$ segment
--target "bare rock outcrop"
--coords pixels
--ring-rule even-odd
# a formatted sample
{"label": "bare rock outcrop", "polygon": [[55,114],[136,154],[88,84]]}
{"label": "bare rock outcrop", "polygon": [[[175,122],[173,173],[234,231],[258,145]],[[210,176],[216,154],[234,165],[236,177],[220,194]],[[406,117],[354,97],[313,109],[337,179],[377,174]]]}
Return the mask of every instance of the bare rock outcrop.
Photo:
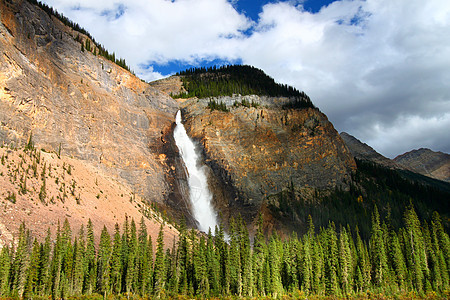
{"label": "bare rock outcrop", "polygon": [[127,71],[108,60],[94,54],[95,46],[91,51],[83,50],[79,41],[83,43],[89,38],[68,27],[36,6],[24,1],[0,1],[0,143],[18,145],[23,145],[31,135],[37,147],[90,162],[114,177],[133,187],[134,192],[154,201],[163,202],[171,192],[171,188],[165,179],[170,167],[167,163],[167,155],[162,155],[167,136],[170,132],[178,105],[172,98],[147,84]]}
{"label": "bare rock outcrop", "polygon": [[252,219],[269,196],[278,193],[292,184],[297,189],[332,189],[338,186],[345,187],[349,181],[351,171],[356,168],[355,162],[339,135],[323,113],[316,109],[281,109],[277,103],[283,99],[253,97],[245,101],[261,104],[257,107],[233,106],[232,102],[240,103],[244,97],[236,96],[215,99],[216,102],[224,102],[228,104],[229,112],[207,109],[208,99],[191,99],[183,104],[184,123],[189,135],[200,143],[207,163],[211,168],[215,178],[222,183],[221,194],[216,190],[214,195],[223,194],[222,198],[215,201],[223,214],[229,207],[240,208],[241,213]]}

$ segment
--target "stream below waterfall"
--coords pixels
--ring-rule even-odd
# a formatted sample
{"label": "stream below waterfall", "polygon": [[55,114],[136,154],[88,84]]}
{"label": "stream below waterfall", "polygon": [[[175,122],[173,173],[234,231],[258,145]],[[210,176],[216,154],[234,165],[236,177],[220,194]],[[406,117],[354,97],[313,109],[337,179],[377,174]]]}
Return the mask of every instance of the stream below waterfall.
{"label": "stream below waterfall", "polygon": [[184,126],[181,121],[181,111],[178,111],[176,115],[176,126],[174,130],[174,139],[186,167],[189,190],[189,196],[193,215],[198,223],[198,229],[207,233],[210,228],[214,235],[214,230],[217,223],[217,217],[212,204],[212,195],[209,189],[207,179],[205,167],[201,162],[194,143],[190,137],[188,136]]}

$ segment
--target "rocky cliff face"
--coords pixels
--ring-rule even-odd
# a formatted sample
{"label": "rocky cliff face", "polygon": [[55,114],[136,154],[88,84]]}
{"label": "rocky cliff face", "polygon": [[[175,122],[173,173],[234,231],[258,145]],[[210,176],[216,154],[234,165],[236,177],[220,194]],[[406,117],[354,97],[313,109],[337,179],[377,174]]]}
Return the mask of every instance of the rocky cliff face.
{"label": "rocky cliff face", "polygon": [[[230,112],[211,111],[207,107],[208,99],[191,99],[179,104],[170,97],[169,93],[178,93],[182,88],[180,78],[174,77],[149,85],[113,63],[86,50],[82,51],[81,45],[88,37],[74,31],[40,9],[26,1],[0,1],[0,144],[15,146],[24,145],[31,135],[36,147],[81,162],[130,189],[130,193],[142,196],[143,200],[168,204],[173,208],[173,214],[185,218],[192,224],[186,197],[188,193],[184,169],[172,137],[175,113],[179,106],[183,106],[184,122],[189,134],[198,142],[210,171],[209,178],[217,208],[225,218],[240,212],[250,220],[265,207],[270,198],[293,185],[299,194],[310,195],[315,189],[326,190],[340,186],[345,188],[355,164],[352,156],[326,116],[316,109],[286,110],[281,108],[287,99],[252,96],[223,97],[215,100],[226,102]],[[245,100],[249,103],[258,103],[258,107],[232,106]]]}
{"label": "rocky cliff face", "polygon": [[[222,213],[231,209],[235,214],[238,206],[243,215],[253,218],[270,196],[278,193],[292,184],[298,192],[306,192],[312,189],[330,189],[340,186],[345,187],[351,171],[356,167],[352,156],[326,116],[316,109],[288,110],[281,109],[281,105],[286,99],[251,96],[241,97],[221,97],[214,101],[226,103],[230,111],[226,112],[207,109],[208,99],[194,99],[183,103],[183,114],[185,126],[190,136],[197,140],[203,149],[206,162],[211,168],[213,174],[212,185],[214,189],[218,204]],[[244,98],[249,103],[258,103],[259,107],[233,107],[233,103],[241,103]],[[226,188],[214,188],[214,186],[221,186]],[[214,181],[223,183],[218,185]]]}
{"label": "rocky cliff face", "polygon": [[177,105],[168,95],[160,92],[111,62],[88,51],[82,51],[80,43],[75,40],[78,35],[82,43],[88,38],[66,26],[37,7],[25,1],[0,1],[0,106],[0,143],[19,145],[24,144],[31,134],[37,147],[87,161],[133,187],[134,192],[138,193],[151,200],[162,202],[170,192],[171,188],[165,179],[170,169],[166,162],[167,157],[162,150],[170,132]]}
{"label": "rocky cliff face", "polygon": [[450,183],[450,155],[445,153],[439,152],[435,152],[429,149],[422,148],[420,149],[411,151],[398,156],[394,160],[395,162],[404,167],[417,173],[437,179],[445,181]]}

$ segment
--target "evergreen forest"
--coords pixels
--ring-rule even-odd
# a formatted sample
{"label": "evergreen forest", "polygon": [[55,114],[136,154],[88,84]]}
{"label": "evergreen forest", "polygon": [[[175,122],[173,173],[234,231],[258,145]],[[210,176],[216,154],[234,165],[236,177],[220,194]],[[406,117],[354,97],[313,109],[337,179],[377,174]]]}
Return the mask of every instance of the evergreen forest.
{"label": "evergreen forest", "polygon": [[228,298],[232,297],[265,298],[303,298],[340,297],[344,298],[395,297],[406,299],[426,297],[435,299],[449,297],[450,240],[442,225],[440,216],[435,211],[430,222],[421,223],[411,204],[404,213],[402,227],[395,231],[390,222],[381,218],[376,207],[372,214],[370,238],[366,240],[361,237],[358,228],[336,227],[332,221],[325,227],[315,228],[310,216],[308,230],[303,236],[281,237],[275,232],[267,237],[262,228],[262,217],[252,243],[246,225],[240,217],[230,220],[229,231],[225,233],[223,227],[215,228],[215,235],[199,233],[181,226],[179,238],[170,245],[164,245],[163,224],[154,246],[143,219],[137,227],[134,221],[126,218],[122,230],[117,223],[112,236],[104,226],[98,244],[95,243],[93,226],[91,220],[74,235],[67,220],[58,228],[54,240],[49,230],[46,239],[39,242],[22,223],[16,247],[2,247],[0,254],[0,296],[11,298],[63,298],[72,299],[130,297],[137,299],[144,298]]}
{"label": "evergreen forest", "polygon": [[285,108],[303,108],[314,107],[309,97],[303,92],[298,91],[296,88],[283,84],[276,83],[275,80],[267,75],[261,70],[252,66],[244,65],[226,65],[219,67],[214,66],[207,68],[203,67],[199,68],[193,68],[179,72],[175,75],[181,76],[183,82],[183,86],[186,91],[176,95],[171,95],[175,98],[185,98],[196,97],[201,98],[225,96],[232,96],[233,94],[246,95],[253,95],[277,97],[287,97],[291,99]]}
{"label": "evergreen forest", "polygon": [[371,233],[371,214],[376,205],[382,218],[388,219],[392,227],[397,230],[403,225],[402,218],[405,207],[412,204],[416,209],[420,222],[431,220],[434,211],[438,211],[442,217],[442,225],[446,231],[450,230],[450,212],[448,204],[450,197],[450,184],[415,173],[403,170],[394,170],[369,161],[355,159],[357,164],[357,170],[352,175],[348,191],[338,188],[330,192],[316,192],[312,200],[308,198],[304,199],[296,192],[296,188],[292,183],[288,183],[281,192],[273,196],[269,206],[272,214],[291,230],[296,231],[300,234],[306,233],[306,226],[301,227],[297,224],[306,224],[310,215],[317,227],[325,227],[331,220],[338,226],[349,226],[354,229],[357,225],[363,239],[368,239]]}

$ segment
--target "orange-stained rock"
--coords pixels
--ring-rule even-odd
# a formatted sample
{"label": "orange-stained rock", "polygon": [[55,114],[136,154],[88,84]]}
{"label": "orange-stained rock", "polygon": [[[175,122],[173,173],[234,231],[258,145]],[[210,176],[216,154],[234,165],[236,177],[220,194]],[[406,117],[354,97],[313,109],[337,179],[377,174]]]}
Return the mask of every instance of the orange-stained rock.
{"label": "orange-stained rock", "polygon": [[203,149],[206,163],[210,166],[216,179],[233,191],[228,199],[216,199],[216,205],[221,208],[230,206],[241,208],[240,211],[252,218],[268,198],[293,184],[297,190],[312,188],[322,190],[333,189],[338,186],[345,188],[350,180],[350,172],[356,168],[355,162],[336,130],[323,113],[316,109],[286,110],[279,107],[284,99],[250,96],[249,102],[253,101],[261,105],[257,107],[234,107],[232,103],[241,101],[243,97],[236,96],[214,99],[227,103],[230,112],[212,111],[207,108],[208,99],[193,99],[183,103],[183,114],[185,126],[189,135],[198,141]]}
{"label": "orange-stained rock", "polygon": [[89,162],[126,184],[130,185],[134,191],[146,198],[162,203],[171,190],[165,179],[165,168],[169,168],[160,158],[163,146],[162,138],[171,128],[178,105],[172,98],[149,85],[127,71],[100,56],[87,51],[82,52],[80,43],[74,39],[79,35],[84,42],[88,37],[73,30],[35,6],[26,1],[0,1],[0,144],[24,145],[32,132],[34,142],[37,147],[56,152]]}

